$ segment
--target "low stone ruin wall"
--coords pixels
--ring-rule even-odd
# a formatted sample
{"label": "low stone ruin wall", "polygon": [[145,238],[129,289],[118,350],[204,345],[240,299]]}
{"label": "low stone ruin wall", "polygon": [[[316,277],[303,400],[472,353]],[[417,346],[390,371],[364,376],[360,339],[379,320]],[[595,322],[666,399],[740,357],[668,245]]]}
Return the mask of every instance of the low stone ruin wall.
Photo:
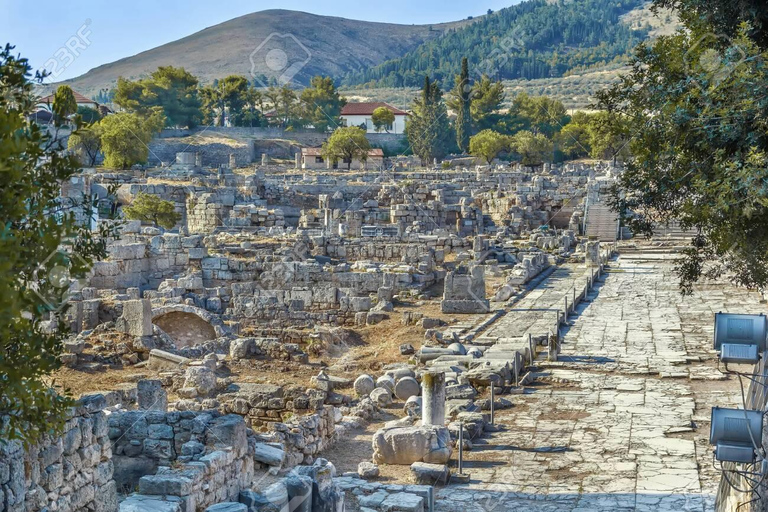
{"label": "low stone ruin wall", "polygon": [[108,434],[107,417],[100,409],[100,402],[96,400],[73,410],[62,435],[55,438],[48,438],[40,444],[25,450],[20,442],[0,442],[0,509],[9,512],[117,512],[117,491],[113,475],[113,468],[111,444]]}
{"label": "low stone ruin wall", "polygon": [[[253,445],[248,441],[245,424],[239,416],[233,415],[214,417],[217,413],[193,415],[182,419],[184,413],[160,413],[155,419],[165,416],[165,422],[152,424],[148,426],[158,425],[157,429],[167,432],[166,437],[170,436],[170,429],[180,431],[174,434],[173,444],[167,439],[169,447],[181,443],[181,451],[176,453],[176,465],[161,467],[156,474],[143,476],[139,480],[139,494],[153,496],[173,496],[179,498],[185,511],[202,511],[208,506],[227,501],[237,501],[240,491],[250,488],[254,475]],[[151,436],[144,439],[151,442]]]}

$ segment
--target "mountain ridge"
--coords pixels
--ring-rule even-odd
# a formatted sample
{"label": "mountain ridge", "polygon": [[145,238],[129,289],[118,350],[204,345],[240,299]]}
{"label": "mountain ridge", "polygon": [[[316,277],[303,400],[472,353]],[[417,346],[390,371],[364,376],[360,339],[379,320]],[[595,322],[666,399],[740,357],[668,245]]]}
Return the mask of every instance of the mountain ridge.
{"label": "mountain ridge", "polygon": [[276,37],[286,35],[297,42],[284,38],[285,43],[294,43],[296,56],[306,58],[301,47],[306,48],[310,58],[292,78],[299,84],[305,85],[312,76],[319,74],[337,76],[376,65],[403,54],[408,50],[453,28],[457,28],[478,21],[482,16],[464,20],[428,25],[411,25],[364,21],[282,9],[272,9],[244,15],[203,29],[182,38],[94,68],[80,76],[50,85],[52,89],[65,83],[87,96],[91,96],[106,88],[114,88],[118,76],[133,80],[146,76],[160,66],[183,67],[196,76],[205,84],[231,74],[269,77],[274,72],[260,60],[261,54],[251,55],[266,43],[277,42]]}

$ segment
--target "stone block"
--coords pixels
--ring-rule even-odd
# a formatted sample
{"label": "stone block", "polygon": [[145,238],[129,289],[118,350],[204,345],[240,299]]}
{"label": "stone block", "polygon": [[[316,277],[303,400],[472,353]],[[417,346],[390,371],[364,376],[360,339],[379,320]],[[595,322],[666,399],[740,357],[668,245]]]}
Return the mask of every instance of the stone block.
{"label": "stone block", "polygon": [[122,316],[116,321],[116,328],[121,331],[131,335],[139,337],[144,336],[150,336],[153,334],[152,313],[151,303],[149,299],[140,299],[138,300],[130,300],[124,302]]}
{"label": "stone block", "polygon": [[138,407],[143,410],[166,411],[168,402],[167,397],[167,393],[162,386],[162,381],[153,379],[142,379],[137,382],[137,395]]}
{"label": "stone block", "polygon": [[386,497],[381,504],[381,510],[391,512],[424,512],[424,502],[423,497],[405,492],[396,492],[398,493],[393,493]]}
{"label": "stone block", "polygon": [[419,484],[428,485],[446,484],[450,477],[450,470],[445,464],[432,464],[421,462],[416,462],[411,465],[411,471],[415,481]]}
{"label": "stone block", "polygon": [[415,462],[447,463],[450,458],[451,451],[450,442],[450,435],[447,428],[434,426],[421,426],[419,427],[400,427],[389,429],[380,429],[374,435],[372,441],[373,451],[373,462],[379,464],[393,464],[410,465]]}
{"label": "stone block", "polygon": [[248,508],[245,504],[232,502],[225,502],[216,504],[206,508],[205,512],[249,512]]}

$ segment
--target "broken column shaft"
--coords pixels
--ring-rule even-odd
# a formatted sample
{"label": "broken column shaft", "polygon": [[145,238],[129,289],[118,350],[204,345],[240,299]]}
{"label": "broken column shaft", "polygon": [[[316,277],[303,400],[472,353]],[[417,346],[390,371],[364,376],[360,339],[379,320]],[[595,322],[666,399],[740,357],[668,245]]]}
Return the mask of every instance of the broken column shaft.
{"label": "broken column shaft", "polygon": [[426,372],[422,378],[422,397],[423,403],[422,426],[444,426],[445,422],[445,407],[446,397],[445,372]]}

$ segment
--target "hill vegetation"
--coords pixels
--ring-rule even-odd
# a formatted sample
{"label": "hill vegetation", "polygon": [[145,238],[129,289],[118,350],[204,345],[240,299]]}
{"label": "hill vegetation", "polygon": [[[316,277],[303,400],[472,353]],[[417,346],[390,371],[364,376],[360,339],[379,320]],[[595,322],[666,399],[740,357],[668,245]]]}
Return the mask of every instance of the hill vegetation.
{"label": "hill vegetation", "polygon": [[536,79],[561,77],[624,62],[634,47],[648,37],[653,27],[641,17],[632,17],[629,23],[622,22],[622,16],[644,7],[645,2],[641,0],[575,0],[568,2],[553,2],[545,0],[530,0],[488,15],[472,25],[448,31],[445,35],[426,42],[402,56],[365,70],[348,73],[341,83],[346,86],[359,85],[393,87],[418,87],[426,74],[434,78],[444,88],[451,87],[454,76],[459,73],[461,58],[466,55],[478,74],[486,74],[497,79]]}

